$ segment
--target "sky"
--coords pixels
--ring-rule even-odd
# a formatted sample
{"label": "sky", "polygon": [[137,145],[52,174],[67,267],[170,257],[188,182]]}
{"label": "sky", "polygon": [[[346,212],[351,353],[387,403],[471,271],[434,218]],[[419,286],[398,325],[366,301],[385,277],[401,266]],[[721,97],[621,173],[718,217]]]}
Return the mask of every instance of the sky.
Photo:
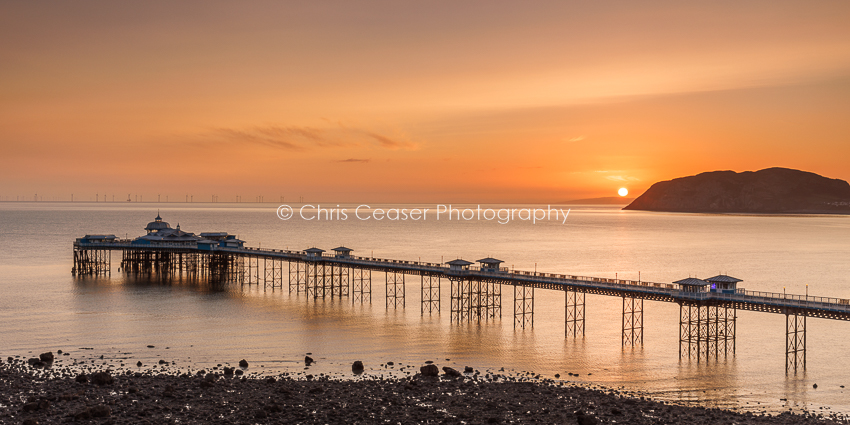
{"label": "sky", "polygon": [[578,2],[439,1],[417,2],[348,0],[313,2],[257,1],[223,2],[5,1],[0,8],[0,199],[89,200],[102,199],[183,200],[231,202],[241,200],[351,202],[554,203],[572,199],[612,196],[623,186],[636,196],[657,181],[715,170],[749,171],[781,165],[850,181],[850,1]]}

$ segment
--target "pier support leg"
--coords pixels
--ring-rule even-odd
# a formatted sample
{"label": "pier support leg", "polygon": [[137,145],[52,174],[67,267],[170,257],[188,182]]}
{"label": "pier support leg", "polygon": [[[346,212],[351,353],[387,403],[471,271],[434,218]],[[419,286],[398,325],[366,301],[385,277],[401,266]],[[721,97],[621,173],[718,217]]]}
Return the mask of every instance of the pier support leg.
{"label": "pier support leg", "polygon": [[427,311],[427,312],[431,313],[436,310],[438,313],[440,310],[440,276],[436,276],[423,274],[421,277],[421,314]]}
{"label": "pier support leg", "polygon": [[245,259],[246,265],[244,268],[245,273],[244,277],[240,283],[255,284],[259,284],[259,278],[260,274],[259,269],[259,257],[255,256],[246,256]]}
{"label": "pier support leg", "polygon": [[450,296],[451,320],[460,322],[466,320],[470,320],[471,302],[471,296],[472,290],[470,281],[462,278],[450,278],[451,283]]}
{"label": "pier support leg", "polygon": [[643,345],[643,299],[630,298],[623,296],[623,303],[622,330],[622,346],[631,345],[629,346]]}
{"label": "pier support leg", "polygon": [[282,289],[283,283],[282,284],[283,273],[282,260],[271,258],[264,258],[264,288],[271,287],[273,290],[278,287]]}
{"label": "pier support leg", "polygon": [[518,326],[524,329],[526,326],[533,327],[534,288],[520,285],[514,285],[514,329]]}
{"label": "pier support leg", "polygon": [[328,285],[330,280],[327,274],[328,268],[324,262],[307,262],[307,293],[308,297],[312,295],[314,299],[320,298],[325,298],[329,293],[329,289]]}
{"label": "pier support leg", "polygon": [[585,293],[567,289],[565,292],[565,336],[570,337],[585,336]]}
{"label": "pier support leg", "polygon": [[726,305],[713,305],[705,307],[708,309],[708,330],[707,334],[708,338],[708,356],[718,358],[722,356],[726,357],[730,354],[735,355],[736,325],[736,308]]}
{"label": "pier support leg", "polygon": [[707,320],[705,316],[706,310],[699,305],[690,303],[680,303],[680,326],[679,357],[695,358],[699,361],[706,356],[703,347],[708,345],[704,334],[707,329],[705,323]]}
{"label": "pier support leg", "polygon": [[796,311],[792,312],[786,312],[786,373],[793,369],[796,373],[799,369],[806,370],[806,316],[800,314]]}
{"label": "pier support leg", "polygon": [[306,292],[307,288],[306,281],[307,283],[307,270],[306,263],[297,261],[295,262],[289,262],[289,292],[291,293],[294,289],[296,293],[302,292]]}
{"label": "pier support leg", "polygon": [[359,301],[361,304],[366,301],[368,296],[368,301],[371,305],[371,270],[365,269],[354,268],[351,269],[352,277],[352,294],[353,292],[352,302],[355,303]]}
{"label": "pier support leg", "polygon": [[111,276],[111,251],[107,250],[91,249],[80,249],[74,251],[74,266],[71,272],[76,275],[82,275],[97,276],[102,275],[107,276]]}
{"label": "pier support leg", "polygon": [[225,271],[225,275],[228,282],[233,282],[241,284],[244,284],[245,280],[247,277],[246,273],[245,258],[238,256],[227,254],[223,255],[223,266]]}
{"label": "pier support leg", "polygon": [[680,306],[680,332],[679,357],[695,358],[698,362],[711,357],[717,358],[735,354],[736,324],[736,309],[732,306],[719,304],[713,305],[707,305],[683,302]]}
{"label": "pier support leg", "polygon": [[486,319],[486,311],[487,307],[486,303],[487,293],[487,283],[479,280],[473,280],[469,282],[470,291],[469,294],[470,318],[479,321],[482,319],[482,314]]}
{"label": "pier support leg", "polygon": [[405,306],[405,295],[404,274],[396,272],[389,271],[385,272],[386,280],[386,307],[389,308],[389,305],[393,305],[394,308],[403,307]]}
{"label": "pier support leg", "polygon": [[502,284],[494,282],[490,282],[488,287],[487,296],[487,305],[488,317],[494,319],[498,316],[501,319],[501,300]]}
{"label": "pier support leg", "polygon": [[496,282],[475,280],[470,283],[470,317],[480,321],[482,318],[486,320],[493,318],[497,315],[501,318],[501,285]]}
{"label": "pier support leg", "polygon": [[332,296],[336,296],[341,297],[349,295],[349,279],[350,267],[337,264],[330,264],[331,284],[331,290]]}

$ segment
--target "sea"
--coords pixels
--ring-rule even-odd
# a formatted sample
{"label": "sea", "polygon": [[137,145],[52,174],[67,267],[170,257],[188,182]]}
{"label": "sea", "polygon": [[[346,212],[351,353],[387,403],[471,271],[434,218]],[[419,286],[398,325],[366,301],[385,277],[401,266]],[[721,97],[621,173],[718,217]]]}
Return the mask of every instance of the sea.
{"label": "sea", "polygon": [[[420,277],[406,276],[404,308],[386,305],[386,276],[373,271],[371,300],[354,303],[351,297],[315,299],[287,289],[244,284],[214,285],[196,281],[127,276],[118,270],[121,254],[113,253],[110,277],[73,277],[73,240],[88,234],[113,234],[122,238],[140,236],[156,215],[187,232],[230,232],[254,247],[297,250],[343,246],[354,249],[354,255],[414,261],[443,262],[459,258],[474,261],[488,256],[504,260],[503,266],[521,270],[669,283],[684,278],[727,274],[744,280],[738,286],[759,291],[850,298],[850,216],[689,214],[623,211],[620,206],[586,205],[294,204],[286,221],[278,203],[150,203],[0,202],[0,356],[30,357],[46,351],[63,350],[80,367],[102,366],[135,370],[139,360],[146,370],[162,368],[157,361],[165,360],[171,372],[193,372],[247,360],[254,374],[328,375],[352,380],[351,362],[362,360],[370,377],[406,376],[428,361],[462,370],[467,365],[481,372],[525,378],[538,377],[590,387],[616,389],[674,403],[771,413],[787,410],[850,414],[850,322],[810,318],[807,322],[807,369],[785,371],[786,316],[738,310],[735,355],[701,361],[679,357],[679,306],[674,303],[645,301],[643,346],[621,345],[622,298],[596,295],[586,296],[586,335],[565,338],[565,293],[539,289],[535,291],[533,327],[514,327],[512,287],[503,288],[501,318],[459,323],[451,319],[449,281],[442,280],[441,312],[421,312]],[[529,220],[535,209],[551,211],[546,219]],[[515,211],[511,220],[498,220],[501,210]],[[428,208],[415,218],[399,211]],[[317,362],[305,370],[304,357],[309,354]],[[457,216],[444,214],[447,208],[459,209]]]}

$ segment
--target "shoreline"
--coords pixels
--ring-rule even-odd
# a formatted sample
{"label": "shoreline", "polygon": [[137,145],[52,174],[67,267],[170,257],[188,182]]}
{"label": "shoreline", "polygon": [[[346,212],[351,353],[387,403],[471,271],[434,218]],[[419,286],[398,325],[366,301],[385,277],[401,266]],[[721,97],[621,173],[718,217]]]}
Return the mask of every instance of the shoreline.
{"label": "shoreline", "polygon": [[[579,384],[526,375],[521,377],[472,370],[441,370],[436,364],[398,365],[409,376],[356,375],[352,378],[339,378],[323,373],[314,376],[308,372],[269,374],[247,363],[237,366],[222,365],[189,373],[166,369],[167,363],[140,369],[89,364],[61,365],[62,352],[53,363],[45,352],[40,358],[6,358],[0,369],[0,423],[38,424],[49,423],[337,423],[341,422],[364,423],[558,423],[601,424],[613,423],[774,424],[850,424],[843,415],[810,412],[770,414],[690,406],[654,400],[625,391],[589,388]],[[381,367],[397,366],[388,362]],[[350,374],[350,369],[338,371]]]}

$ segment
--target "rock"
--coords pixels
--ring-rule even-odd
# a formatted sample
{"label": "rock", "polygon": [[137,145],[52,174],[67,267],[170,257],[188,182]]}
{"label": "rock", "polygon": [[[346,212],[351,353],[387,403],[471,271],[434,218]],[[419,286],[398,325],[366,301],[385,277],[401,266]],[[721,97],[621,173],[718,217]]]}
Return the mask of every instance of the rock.
{"label": "rock", "polygon": [[420,373],[424,376],[431,377],[435,377],[439,376],[439,370],[437,366],[433,364],[428,364],[421,367],[420,368]]}
{"label": "rock", "polygon": [[107,372],[96,372],[91,375],[91,382],[95,384],[100,386],[107,385],[114,383],[114,378]]}
{"label": "rock", "polygon": [[442,368],[445,374],[446,375],[452,377],[461,377],[462,375],[461,373],[454,369],[446,366]]}
{"label": "rock", "polygon": [[61,350],[57,350],[57,354],[61,354],[59,355],[63,354],[63,350],[59,349]]}
{"label": "rock", "polygon": [[850,210],[850,184],[843,180],[827,178],[813,173],[784,168],[769,168],[753,172],[715,171],[656,183],[624,209],[675,212],[726,213],[834,213],[847,214]]}
{"label": "rock", "polygon": [[29,358],[27,362],[29,363],[27,364],[34,366],[41,362],[42,361],[38,358]]}
{"label": "rock", "polygon": [[26,412],[33,412],[39,410],[39,404],[38,402],[32,401],[33,402],[28,402],[23,405],[23,411]]}
{"label": "rock", "polygon": [[305,356],[305,364],[306,366],[310,366],[314,361],[310,356]]}
{"label": "rock", "polygon": [[388,366],[394,366],[394,362],[390,361],[386,363]]}
{"label": "rock", "polygon": [[553,376],[557,379],[560,378],[560,374],[556,374]]}
{"label": "rock", "polygon": [[600,422],[593,416],[588,415],[582,412],[576,412],[577,425],[596,425]]}
{"label": "rock", "polygon": [[228,367],[224,367],[223,370],[224,375],[228,376],[232,376],[234,373],[234,368]]}
{"label": "rock", "polygon": [[147,348],[155,348],[155,346],[153,345],[147,345]]}
{"label": "rock", "polygon": [[38,425],[38,423],[35,419],[29,418],[30,419],[25,419],[22,423],[22,425]]}
{"label": "rock", "polygon": [[92,415],[90,409],[86,408],[86,409],[81,410],[74,414],[74,418],[79,421],[80,420],[84,420],[91,419]]}
{"label": "rock", "polygon": [[238,369],[236,370],[235,371],[235,375],[239,376],[244,374],[243,370],[239,369]]}
{"label": "rock", "polygon": [[352,372],[356,374],[361,374],[364,370],[364,366],[362,362],[362,361],[357,360],[359,361],[355,361],[352,365]]}
{"label": "rock", "polygon": [[473,368],[469,366],[465,366],[464,371],[464,373],[473,373],[474,371],[474,369]]}
{"label": "rock", "polygon": [[39,355],[39,357],[40,361],[45,362],[53,362],[54,360],[54,354],[51,352],[47,352]]}
{"label": "rock", "polygon": [[239,361],[239,366],[243,368],[245,368],[249,367],[247,360],[243,359]]}
{"label": "rock", "polygon": [[14,362],[14,358],[10,356],[10,357],[7,358],[8,363],[12,363]]}
{"label": "rock", "polygon": [[817,389],[818,387],[817,383],[814,383],[813,385],[813,389]]}
{"label": "rock", "polygon": [[84,373],[80,373],[82,374],[77,375],[75,379],[76,382],[81,383],[87,383],[89,379],[88,380],[88,376]]}
{"label": "rock", "polygon": [[142,367],[143,365],[144,364],[140,361],[138,361],[136,365],[138,366],[136,367]]}
{"label": "rock", "polygon": [[110,408],[105,405],[101,404],[91,407],[89,410],[92,417],[97,418],[105,418],[110,416],[112,412]]}

